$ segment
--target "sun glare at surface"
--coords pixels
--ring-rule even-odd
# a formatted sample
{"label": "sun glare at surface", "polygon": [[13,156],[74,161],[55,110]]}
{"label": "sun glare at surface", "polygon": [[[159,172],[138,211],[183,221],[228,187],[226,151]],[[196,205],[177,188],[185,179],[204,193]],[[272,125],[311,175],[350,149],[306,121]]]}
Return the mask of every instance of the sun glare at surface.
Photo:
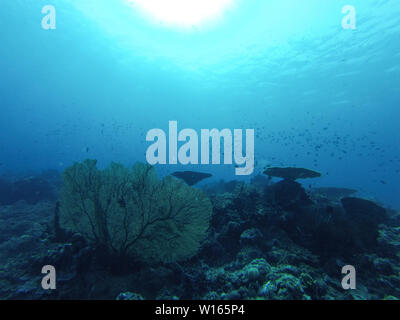
{"label": "sun glare at surface", "polygon": [[207,21],[211,21],[220,18],[225,10],[232,5],[233,0],[127,0],[126,2],[132,7],[141,10],[154,19],[159,22],[161,22],[171,26],[184,27],[197,26]]}

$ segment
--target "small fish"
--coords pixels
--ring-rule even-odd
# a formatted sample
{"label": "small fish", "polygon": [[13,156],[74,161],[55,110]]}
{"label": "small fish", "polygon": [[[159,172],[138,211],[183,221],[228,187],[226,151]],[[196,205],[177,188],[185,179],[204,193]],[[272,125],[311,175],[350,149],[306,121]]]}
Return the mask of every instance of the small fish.
{"label": "small fish", "polygon": [[86,153],[88,153],[90,149],[88,148],[90,147],[86,147]]}

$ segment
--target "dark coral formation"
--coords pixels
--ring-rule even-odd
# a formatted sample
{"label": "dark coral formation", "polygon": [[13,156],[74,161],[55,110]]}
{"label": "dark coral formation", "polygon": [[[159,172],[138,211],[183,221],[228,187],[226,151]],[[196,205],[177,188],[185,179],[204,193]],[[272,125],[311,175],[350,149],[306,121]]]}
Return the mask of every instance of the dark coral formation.
{"label": "dark coral formation", "polygon": [[357,190],[348,188],[328,187],[316,187],[318,188],[314,188],[311,190],[312,194],[316,194],[315,195],[324,197],[330,200],[339,200],[344,197],[348,197],[358,192]]}
{"label": "dark coral formation", "polygon": [[[196,256],[177,262],[124,260],[124,268],[117,268],[109,264],[102,251],[80,234],[71,232],[64,232],[57,223],[56,202],[41,202],[34,205],[24,202],[0,207],[0,258],[3,262],[0,274],[0,297],[11,299],[117,299],[121,300],[170,299],[391,299],[400,297],[400,214],[365,199],[350,197],[326,197],[326,193],[313,190],[311,197],[298,182],[288,178],[276,183],[257,178],[257,182],[220,182],[212,186],[205,187],[212,203],[213,213],[208,234]],[[58,289],[51,292],[40,290],[41,268],[45,264],[56,265],[59,284]],[[346,291],[341,286],[341,268],[349,263],[357,269],[357,289]]]}
{"label": "dark coral formation", "polygon": [[204,173],[191,171],[179,171],[181,172],[176,172],[172,173],[172,176],[174,176],[185,181],[186,184],[190,186],[194,185],[207,178],[213,177],[212,176],[212,175],[208,173]]}
{"label": "dark coral formation", "polygon": [[285,179],[266,188],[266,193],[267,197],[270,197],[273,202],[284,209],[288,209],[296,207],[302,207],[307,206],[313,204],[306,192],[304,188],[297,182],[293,180]]}
{"label": "dark coral formation", "polygon": [[270,167],[272,168],[267,168],[264,172],[264,174],[273,177],[281,178],[291,180],[293,180],[311,178],[316,178],[321,176],[321,174],[312,170],[307,169],[303,168],[291,167],[283,167],[285,168],[277,167]]}

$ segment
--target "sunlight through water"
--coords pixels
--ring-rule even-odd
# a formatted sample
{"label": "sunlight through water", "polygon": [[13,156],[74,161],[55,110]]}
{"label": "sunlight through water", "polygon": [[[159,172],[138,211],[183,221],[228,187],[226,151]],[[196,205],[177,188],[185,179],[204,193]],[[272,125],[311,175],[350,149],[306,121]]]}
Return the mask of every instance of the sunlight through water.
{"label": "sunlight through water", "polygon": [[132,7],[140,10],[155,20],[169,26],[178,27],[187,27],[198,26],[208,21],[215,21],[222,17],[222,14],[232,5],[233,1],[231,0],[126,0],[125,2]]}

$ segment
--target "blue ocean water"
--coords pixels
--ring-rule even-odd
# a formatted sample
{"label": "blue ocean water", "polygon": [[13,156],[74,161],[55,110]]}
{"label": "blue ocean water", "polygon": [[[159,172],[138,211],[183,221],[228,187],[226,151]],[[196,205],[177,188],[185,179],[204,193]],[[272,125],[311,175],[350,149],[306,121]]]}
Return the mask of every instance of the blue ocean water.
{"label": "blue ocean water", "polygon": [[[146,133],[153,128],[168,129],[169,120],[177,120],[179,128],[255,129],[255,174],[262,172],[265,166],[299,166],[322,172],[322,178],[311,180],[312,186],[338,186],[358,189],[366,197],[400,209],[400,137],[399,126],[400,78],[400,2],[392,0],[355,0],[351,3],[357,10],[356,30],[345,30],[342,26],[342,8],[349,2],[338,0],[237,1],[216,22],[178,29],[150,19],[137,9],[117,0],[2,0],[0,13],[0,174],[35,172],[50,169],[62,171],[74,162],[88,158],[97,159],[102,167],[114,160],[129,165],[137,161],[146,161]],[[213,173],[215,179],[235,180],[233,165],[187,166],[157,166],[161,175],[186,168]],[[57,9],[57,26],[55,30],[42,30],[43,6],[51,4]]]}

